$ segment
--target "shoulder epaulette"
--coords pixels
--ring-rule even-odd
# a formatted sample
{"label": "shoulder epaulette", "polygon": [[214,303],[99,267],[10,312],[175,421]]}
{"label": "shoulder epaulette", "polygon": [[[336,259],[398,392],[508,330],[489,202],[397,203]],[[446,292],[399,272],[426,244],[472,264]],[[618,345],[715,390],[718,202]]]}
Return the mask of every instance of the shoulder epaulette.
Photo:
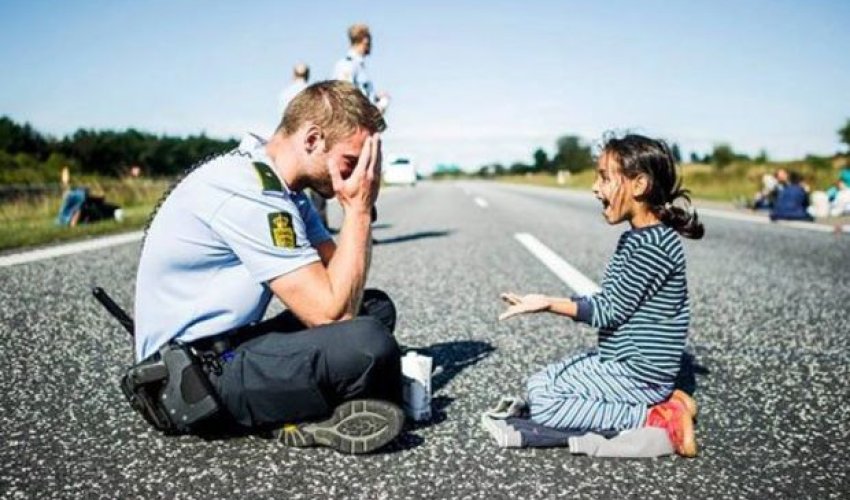
{"label": "shoulder epaulette", "polygon": [[281,182],[270,166],[265,163],[254,161],[253,165],[258,175],[262,185],[263,192],[275,192],[282,193],[284,190]]}

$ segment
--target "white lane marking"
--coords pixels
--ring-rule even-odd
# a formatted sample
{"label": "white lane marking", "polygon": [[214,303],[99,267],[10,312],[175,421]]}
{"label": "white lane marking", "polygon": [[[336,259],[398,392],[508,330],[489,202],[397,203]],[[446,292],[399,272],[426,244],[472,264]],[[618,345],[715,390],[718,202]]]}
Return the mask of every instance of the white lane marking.
{"label": "white lane marking", "polygon": [[476,204],[483,208],[487,208],[489,206],[488,205],[487,201],[480,197],[475,197],[474,200]]}
{"label": "white lane marking", "polygon": [[[780,221],[772,222],[768,217],[763,215],[747,214],[715,209],[697,207],[697,214],[700,215],[704,214],[710,217],[723,218],[731,220],[743,221],[761,224],[772,224],[813,231],[824,232],[836,232],[836,225],[798,221]],[[839,231],[850,232],[850,225],[839,226]]]}
{"label": "white lane marking", "polygon": [[142,239],[143,231],[135,231],[137,232],[127,233],[67,244],[36,250],[18,253],[4,256],[0,256],[0,267],[11,266],[78,253],[105,248],[137,241]]}
{"label": "white lane marking", "polygon": [[597,292],[601,289],[597,284],[588,278],[568,263],[533,236],[527,233],[518,233],[513,236],[523,245],[548,268],[579,295],[589,295]]}

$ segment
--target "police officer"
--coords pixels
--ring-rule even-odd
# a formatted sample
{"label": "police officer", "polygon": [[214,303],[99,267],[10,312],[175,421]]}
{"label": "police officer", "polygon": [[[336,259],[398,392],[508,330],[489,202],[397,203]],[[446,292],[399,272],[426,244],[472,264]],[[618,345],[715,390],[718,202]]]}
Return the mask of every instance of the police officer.
{"label": "police officer", "polygon": [[[399,348],[391,333],[395,322],[395,309],[385,293],[364,289],[371,256],[370,213],[378,195],[381,163],[381,143],[378,135],[386,126],[378,109],[350,83],[331,81],[310,85],[291,101],[274,135],[267,141],[249,134],[235,150],[194,167],[169,193],[154,215],[143,242],[136,287],[136,358],[145,360],[170,341],[188,345],[205,363],[213,389],[225,412],[216,419],[238,431],[274,431],[286,444],[298,446],[323,445],[351,453],[369,452],[389,442],[400,432],[404,417],[399,407],[401,384]],[[309,187],[326,197],[336,196],[345,212],[337,243],[332,240],[302,190]],[[273,295],[289,308],[282,315],[260,322]]]}
{"label": "police officer", "polygon": [[350,46],[347,55],[336,63],[333,75],[334,79],[350,82],[362,91],[378,108],[383,113],[389,105],[390,96],[385,92],[376,92],[373,84],[366,71],[365,64],[365,57],[371,53],[372,39],[368,26],[364,24],[353,24],[348,31]]}

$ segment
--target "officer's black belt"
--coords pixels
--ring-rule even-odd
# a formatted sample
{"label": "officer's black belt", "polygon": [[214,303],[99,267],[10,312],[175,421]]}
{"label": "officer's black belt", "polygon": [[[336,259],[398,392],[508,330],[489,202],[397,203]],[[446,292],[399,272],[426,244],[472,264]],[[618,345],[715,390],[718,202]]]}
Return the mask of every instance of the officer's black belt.
{"label": "officer's black belt", "polygon": [[224,332],[192,341],[189,343],[194,350],[203,353],[213,353],[218,356],[222,356],[231,351],[237,346],[243,342],[261,333],[256,323],[251,323]]}

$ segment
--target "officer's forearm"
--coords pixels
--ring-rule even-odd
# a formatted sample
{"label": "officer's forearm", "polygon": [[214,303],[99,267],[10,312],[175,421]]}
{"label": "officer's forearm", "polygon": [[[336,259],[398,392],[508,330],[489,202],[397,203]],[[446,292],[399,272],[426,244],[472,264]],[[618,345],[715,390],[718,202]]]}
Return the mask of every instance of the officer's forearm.
{"label": "officer's forearm", "polygon": [[335,252],[328,265],[328,273],[336,310],[342,312],[341,320],[355,317],[359,309],[366,280],[371,252],[371,219],[369,211],[362,213],[356,210],[349,210],[345,212]]}

